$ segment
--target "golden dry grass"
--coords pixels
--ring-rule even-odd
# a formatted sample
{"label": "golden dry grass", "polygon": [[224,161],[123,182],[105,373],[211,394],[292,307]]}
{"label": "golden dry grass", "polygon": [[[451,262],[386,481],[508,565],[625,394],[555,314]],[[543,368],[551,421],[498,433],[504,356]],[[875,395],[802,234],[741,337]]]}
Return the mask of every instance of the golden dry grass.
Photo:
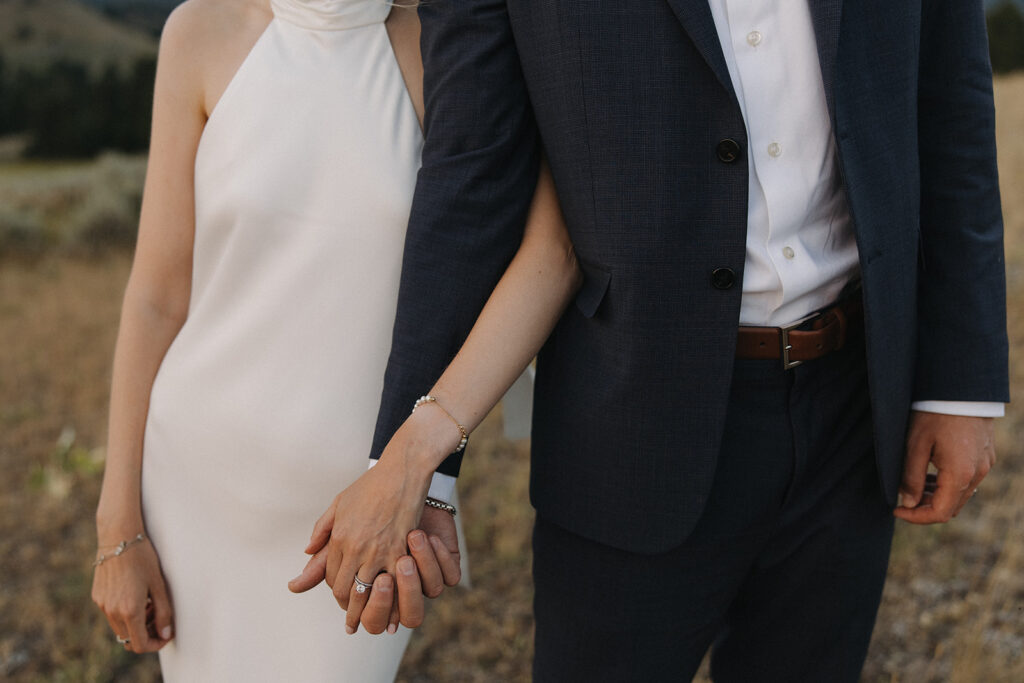
{"label": "golden dry grass", "polygon": [[[118,251],[88,258],[50,253],[30,262],[10,258],[0,261],[0,469],[6,474],[0,481],[0,677],[16,681],[143,681],[160,679],[155,658],[127,655],[114,644],[102,618],[89,602],[90,561],[95,540],[91,513],[98,493],[111,351],[129,258]],[[899,526],[886,591],[863,678],[864,682],[1024,681],[1024,457],[1024,408],[1011,404],[1007,418],[998,423],[1000,463],[975,500],[956,521],[943,527]],[[460,479],[473,589],[450,591],[433,605],[427,624],[415,635],[398,678],[403,681],[523,681],[529,678],[532,634],[529,535],[533,515],[527,503],[528,448],[500,439],[500,416],[491,416],[474,437],[474,450]],[[1013,387],[1024,391],[1024,206],[1024,74],[997,81],[998,134],[1006,221]]]}

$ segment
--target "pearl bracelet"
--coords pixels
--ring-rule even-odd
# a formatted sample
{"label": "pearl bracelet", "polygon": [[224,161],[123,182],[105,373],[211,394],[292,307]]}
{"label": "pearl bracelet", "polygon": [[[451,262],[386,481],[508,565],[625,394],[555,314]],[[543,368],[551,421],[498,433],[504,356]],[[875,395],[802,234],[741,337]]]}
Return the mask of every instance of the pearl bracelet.
{"label": "pearl bracelet", "polygon": [[439,404],[436,397],[429,395],[424,395],[415,402],[412,412],[415,413],[416,409],[425,404],[430,403],[434,404],[452,420],[460,432],[461,438],[458,446],[453,453],[459,453],[465,449],[468,441],[468,433],[465,427],[458,422],[452,415]]}
{"label": "pearl bracelet", "polygon": [[137,536],[131,539],[122,541],[116,546],[114,551],[108,555],[109,554],[100,554],[97,559],[93,562],[93,567],[97,567],[107,560],[121,555],[131,546],[146,540],[146,535],[140,532]]}

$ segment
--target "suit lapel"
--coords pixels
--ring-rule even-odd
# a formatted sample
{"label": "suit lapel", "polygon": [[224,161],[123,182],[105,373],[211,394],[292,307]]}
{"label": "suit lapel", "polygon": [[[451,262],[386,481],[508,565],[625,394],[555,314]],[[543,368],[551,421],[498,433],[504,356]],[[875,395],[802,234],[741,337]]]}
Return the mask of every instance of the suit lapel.
{"label": "suit lapel", "polygon": [[808,0],[813,22],[825,93],[830,116],[835,121],[834,84],[839,37],[840,22],[842,10],[842,0]]}
{"label": "suit lapel", "polygon": [[728,92],[735,97],[733,86],[708,2],[704,0],[666,0],[701,54]]}

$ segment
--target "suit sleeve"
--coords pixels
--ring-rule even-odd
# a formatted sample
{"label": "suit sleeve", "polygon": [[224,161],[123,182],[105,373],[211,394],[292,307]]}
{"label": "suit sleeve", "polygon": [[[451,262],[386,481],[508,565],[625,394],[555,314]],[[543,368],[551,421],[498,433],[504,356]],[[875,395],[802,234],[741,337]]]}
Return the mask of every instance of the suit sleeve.
{"label": "suit sleeve", "polygon": [[[524,224],[536,184],[539,155],[536,130],[504,0],[430,0],[419,5],[422,28],[421,47],[424,63],[425,141],[406,239],[396,319],[371,457],[378,459],[389,439],[407,417],[416,398],[428,392],[464,342],[477,317],[521,242]],[[453,455],[442,464],[438,472],[457,476],[462,457]]]}
{"label": "suit sleeve", "polygon": [[918,102],[921,185],[921,258],[919,284],[918,360],[914,400],[984,401],[1004,402],[1009,400],[1005,268],[1003,248],[1003,229],[996,162],[994,105],[984,12],[981,0],[928,0],[923,6]]}

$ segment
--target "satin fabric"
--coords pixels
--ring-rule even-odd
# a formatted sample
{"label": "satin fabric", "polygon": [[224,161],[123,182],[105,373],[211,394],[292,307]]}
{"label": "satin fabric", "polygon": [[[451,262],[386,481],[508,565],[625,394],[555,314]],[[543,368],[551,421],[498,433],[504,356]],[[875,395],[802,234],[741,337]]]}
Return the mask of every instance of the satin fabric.
{"label": "satin fabric", "polygon": [[291,595],[286,583],[302,569],[312,525],[337,493],[365,471],[390,343],[405,232],[422,144],[419,124],[384,26],[390,5],[374,0],[318,1],[272,0],[275,17],[247,57],[213,111],[202,136],[195,165],[196,226],[189,317],[165,357],[153,387],[144,444],[143,503],[147,528],[160,557],[174,603],[176,637],[159,653],[165,681],[390,681],[395,675],[410,633],[403,629],[395,636],[345,635],[343,614],[325,584],[304,595]]}

